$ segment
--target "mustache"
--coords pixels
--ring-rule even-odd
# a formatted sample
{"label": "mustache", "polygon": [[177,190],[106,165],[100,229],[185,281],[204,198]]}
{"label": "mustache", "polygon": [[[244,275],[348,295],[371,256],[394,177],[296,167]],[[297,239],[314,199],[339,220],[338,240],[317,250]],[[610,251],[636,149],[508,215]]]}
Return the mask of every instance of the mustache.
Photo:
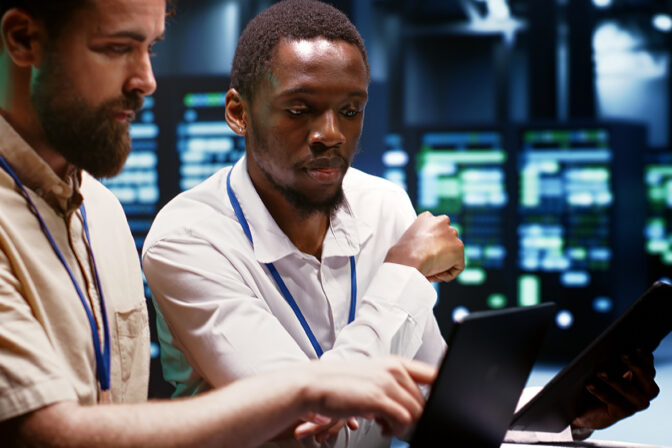
{"label": "mustache", "polygon": [[144,103],[144,97],[138,94],[131,93],[127,93],[120,98],[113,99],[108,101],[103,104],[102,108],[106,111],[115,111],[120,109],[127,110],[131,110],[136,111],[141,109]]}
{"label": "mustache", "polygon": [[304,162],[303,164],[305,168],[310,169],[338,169],[347,168],[349,165],[348,161],[341,155],[337,153],[326,156],[323,155]]}

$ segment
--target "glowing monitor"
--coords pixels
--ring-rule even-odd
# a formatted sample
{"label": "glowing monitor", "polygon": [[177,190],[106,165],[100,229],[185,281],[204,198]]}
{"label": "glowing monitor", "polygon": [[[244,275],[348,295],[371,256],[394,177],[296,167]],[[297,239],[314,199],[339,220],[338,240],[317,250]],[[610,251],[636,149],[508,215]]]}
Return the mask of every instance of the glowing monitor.
{"label": "glowing monitor", "polygon": [[614,198],[611,171],[612,154],[609,144],[607,130],[566,130],[528,131],[524,134],[522,151],[520,155],[520,191],[518,235],[519,241],[519,263],[522,270],[528,272],[547,272],[558,273],[561,284],[568,287],[584,287],[590,285],[593,273],[608,271],[612,259],[611,208]]}
{"label": "glowing monitor", "polygon": [[244,138],[234,133],[224,119],[225,91],[217,92],[201,92],[193,91],[185,94],[182,99],[182,114],[181,119],[177,126],[177,146],[180,162],[180,190],[187,190],[197,185],[223,167],[231,165],[245,153]]}
{"label": "glowing monitor", "polygon": [[516,305],[512,302],[510,279],[514,272],[513,248],[510,234],[510,157],[504,146],[503,133],[492,130],[424,130],[415,134],[412,138],[416,146],[414,171],[416,188],[414,198],[418,212],[429,211],[436,215],[447,214],[452,224],[457,229],[465,247],[466,269],[454,282],[439,285],[440,301],[436,312],[440,322],[444,321],[444,327],[457,316],[471,311]]}
{"label": "glowing monitor", "polygon": [[647,279],[651,282],[659,279],[672,277],[672,153],[666,152],[657,152],[649,155],[644,173],[644,183],[646,190],[647,206],[648,210],[645,228],[646,249],[649,274]]}
{"label": "glowing monitor", "polygon": [[525,306],[553,300],[561,311],[556,317],[556,329],[550,333],[555,355],[571,355],[588,341],[644,290],[646,285],[634,266],[628,272],[624,268],[628,263],[641,263],[641,220],[643,215],[641,191],[636,185],[642,169],[641,156],[644,140],[637,127],[603,125],[605,126],[530,128],[519,131],[517,212],[516,227],[518,273],[515,286],[518,306]]}

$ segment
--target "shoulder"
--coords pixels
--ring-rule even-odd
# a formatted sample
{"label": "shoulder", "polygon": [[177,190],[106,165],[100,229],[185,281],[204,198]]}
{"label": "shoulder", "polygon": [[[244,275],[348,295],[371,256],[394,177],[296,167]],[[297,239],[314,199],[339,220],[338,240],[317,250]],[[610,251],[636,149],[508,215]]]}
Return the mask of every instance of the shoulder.
{"label": "shoulder", "polygon": [[165,239],[179,237],[183,235],[206,234],[211,234],[212,228],[218,228],[223,232],[227,231],[221,226],[226,226],[235,218],[226,194],[226,176],[229,170],[223,169],[192,189],[180,193],[166,204],[159,212],[155,218],[145,243],[145,249]]}
{"label": "shoulder", "polygon": [[343,189],[349,204],[355,209],[359,209],[362,207],[371,207],[377,204],[384,206],[394,206],[394,208],[400,208],[412,209],[411,201],[406,191],[398,185],[388,180],[365,173],[355,168],[350,168],[345,176],[343,184]]}
{"label": "shoulder", "polygon": [[369,174],[354,168],[350,168],[345,176],[343,184],[344,193],[354,195],[378,196],[382,199],[387,198],[408,198],[406,191],[398,185],[386,179]]}
{"label": "shoulder", "polygon": [[82,195],[87,212],[93,208],[108,215],[118,215],[125,216],[121,204],[116,196],[104,185],[98,180],[83,170],[82,173],[80,191]]}

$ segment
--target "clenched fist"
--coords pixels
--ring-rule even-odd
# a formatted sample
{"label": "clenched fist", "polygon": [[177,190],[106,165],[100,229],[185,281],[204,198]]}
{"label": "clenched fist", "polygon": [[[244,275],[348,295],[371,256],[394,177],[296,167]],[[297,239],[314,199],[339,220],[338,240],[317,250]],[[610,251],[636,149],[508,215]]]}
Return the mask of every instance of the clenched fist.
{"label": "clenched fist", "polygon": [[458,237],[457,230],[451,226],[449,217],[445,215],[434,216],[429,212],[424,212],[417,217],[415,221],[404,233],[396,244],[388,251],[385,261],[415,267],[430,281],[443,281],[447,282],[453,280],[465,268],[464,250],[463,243]]}

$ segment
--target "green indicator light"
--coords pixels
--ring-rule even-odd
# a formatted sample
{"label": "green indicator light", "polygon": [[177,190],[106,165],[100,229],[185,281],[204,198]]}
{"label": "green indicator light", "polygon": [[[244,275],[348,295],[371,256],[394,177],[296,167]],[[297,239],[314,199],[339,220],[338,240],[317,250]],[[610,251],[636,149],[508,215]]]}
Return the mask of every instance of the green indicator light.
{"label": "green indicator light", "polygon": [[570,257],[576,260],[585,260],[587,257],[587,251],[585,248],[579,247],[571,247],[573,248],[568,248],[568,253]]}
{"label": "green indicator light", "polygon": [[507,304],[507,300],[504,294],[491,294],[487,299],[487,303],[488,307],[495,309],[504,308]]}
{"label": "green indicator light", "polygon": [[540,169],[545,173],[550,174],[554,174],[559,172],[560,168],[560,164],[556,162],[551,161],[547,161],[540,164]]}
{"label": "green indicator light", "polygon": [[206,95],[206,99],[207,105],[211,107],[222,106],[225,104],[225,95],[221,93],[209,93]]}
{"label": "green indicator light", "polygon": [[652,218],[647,221],[647,227],[657,228],[660,229],[664,229],[666,224],[666,220],[663,218]]}
{"label": "green indicator light", "polygon": [[658,165],[654,165],[647,168],[647,174],[655,174],[663,176],[672,176],[672,166]]}
{"label": "green indicator light", "polygon": [[429,154],[421,154],[425,159],[425,163],[448,164],[503,164],[506,160],[506,154],[502,151],[445,151],[434,151]]}
{"label": "green indicator light", "polygon": [[452,178],[444,178],[439,180],[438,185],[438,189],[441,195],[445,197],[454,198],[461,196],[461,189],[459,180]]}
{"label": "green indicator light", "polygon": [[581,180],[599,182],[605,182],[609,180],[609,174],[608,170],[604,169],[585,169],[580,171],[580,176]]}
{"label": "green indicator light", "polygon": [[651,254],[662,254],[669,250],[669,245],[666,240],[657,239],[655,240],[650,240],[647,244],[647,252]]}
{"label": "green indicator light", "polygon": [[672,251],[668,251],[664,253],[662,259],[663,259],[663,263],[667,265],[672,265]]}
{"label": "green indicator light", "polygon": [[484,283],[486,278],[486,274],[484,270],[480,268],[466,268],[457,278],[458,282],[465,285],[480,285]]}
{"label": "green indicator light", "polygon": [[540,295],[540,281],[538,277],[533,275],[524,275],[519,277],[518,284],[518,306],[530,306],[538,304],[541,302]]}
{"label": "green indicator light", "polygon": [[523,172],[521,180],[521,205],[524,207],[528,207],[533,208],[539,206],[540,202],[540,188],[538,172],[536,170],[528,169]]}
{"label": "green indicator light", "polygon": [[648,194],[649,198],[651,202],[664,202],[666,199],[666,193],[665,188],[661,187],[653,187],[649,189]]}
{"label": "green indicator light", "polygon": [[184,103],[186,107],[193,107],[194,105],[194,95],[192,94],[186,94],[184,98]]}

